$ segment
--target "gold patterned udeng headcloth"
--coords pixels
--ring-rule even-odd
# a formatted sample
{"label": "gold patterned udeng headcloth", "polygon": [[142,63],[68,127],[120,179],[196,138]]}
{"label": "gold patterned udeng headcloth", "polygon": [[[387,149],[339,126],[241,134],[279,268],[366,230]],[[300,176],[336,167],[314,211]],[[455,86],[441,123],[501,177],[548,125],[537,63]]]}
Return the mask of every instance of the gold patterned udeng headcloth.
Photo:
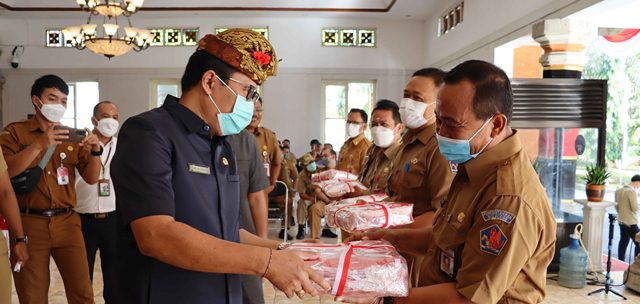
{"label": "gold patterned udeng headcloth", "polygon": [[261,34],[248,29],[232,28],[216,35],[209,34],[200,39],[198,46],[198,50],[203,50],[237,69],[257,83],[259,85],[263,83],[268,77],[276,74],[278,61],[274,49],[267,39]]}

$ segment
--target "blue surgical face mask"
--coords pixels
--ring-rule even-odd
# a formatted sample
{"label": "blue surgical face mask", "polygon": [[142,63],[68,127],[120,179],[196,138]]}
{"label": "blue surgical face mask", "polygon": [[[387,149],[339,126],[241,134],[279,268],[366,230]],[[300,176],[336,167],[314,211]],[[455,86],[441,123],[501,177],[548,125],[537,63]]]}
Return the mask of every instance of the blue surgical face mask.
{"label": "blue surgical face mask", "polygon": [[316,171],[317,170],[317,166],[315,162],[312,162],[306,166],[307,171],[312,172],[312,173]]}
{"label": "blue surgical face mask", "polygon": [[216,75],[220,82],[236,96],[234,107],[231,113],[222,113],[210,94],[208,96],[211,101],[219,112],[217,116],[221,131],[223,136],[234,135],[239,133],[248,126],[252,118],[254,109],[254,105],[252,102],[248,102],[246,98],[232,90],[225,82]]}
{"label": "blue surgical face mask", "polygon": [[477,157],[491,142],[493,138],[479,151],[475,154],[471,154],[470,141],[491,121],[491,117],[468,139],[464,140],[447,138],[436,133],[438,143],[441,154],[450,162],[456,164],[461,164],[465,163],[470,160]]}

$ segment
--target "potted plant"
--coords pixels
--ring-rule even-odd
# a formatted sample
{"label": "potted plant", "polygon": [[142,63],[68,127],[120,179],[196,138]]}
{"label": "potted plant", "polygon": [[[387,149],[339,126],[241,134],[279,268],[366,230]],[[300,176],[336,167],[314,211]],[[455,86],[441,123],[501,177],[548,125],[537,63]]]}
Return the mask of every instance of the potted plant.
{"label": "potted plant", "polygon": [[589,201],[597,202],[601,202],[604,198],[606,181],[610,176],[611,173],[607,171],[606,167],[598,165],[587,166],[586,185],[586,194]]}

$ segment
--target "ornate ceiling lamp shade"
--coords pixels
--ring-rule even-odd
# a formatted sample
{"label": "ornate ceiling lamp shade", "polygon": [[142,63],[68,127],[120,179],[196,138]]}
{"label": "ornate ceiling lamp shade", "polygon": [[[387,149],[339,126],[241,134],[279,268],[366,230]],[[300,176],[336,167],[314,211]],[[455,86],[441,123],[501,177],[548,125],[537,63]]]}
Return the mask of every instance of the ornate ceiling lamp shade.
{"label": "ornate ceiling lamp shade", "polygon": [[[91,51],[97,54],[102,55],[110,59],[113,57],[122,55],[133,49],[137,52],[147,49],[155,36],[149,30],[136,28],[132,26],[129,17],[138,12],[144,1],[145,0],[133,0],[111,1],[107,0],[103,3],[99,0],[75,0],[82,10],[87,10],[90,14],[86,24],[79,26],[71,26],[64,29],[63,32],[65,40],[70,41],[71,45],[80,50],[87,48]],[[94,16],[102,16],[103,21],[101,26],[90,22]],[[118,16],[125,16],[128,26],[122,26],[118,24]]]}

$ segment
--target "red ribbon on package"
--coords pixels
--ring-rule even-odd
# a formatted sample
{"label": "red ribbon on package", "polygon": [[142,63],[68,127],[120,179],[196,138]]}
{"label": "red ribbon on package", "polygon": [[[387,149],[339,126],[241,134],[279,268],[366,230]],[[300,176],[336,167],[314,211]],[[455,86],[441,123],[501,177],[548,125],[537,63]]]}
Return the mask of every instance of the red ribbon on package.
{"label": "red ribbon on package", "polygon": [[395,250],[394,246],[386,245],[379,245],[369,246],[353,245],[349,243],[346,248],[342,252],[340,257],[336,276],[331,293],[335,296],[342,296],[345,287],[351,261],[351,257],[354,249],[363,248],[391,248]]}

